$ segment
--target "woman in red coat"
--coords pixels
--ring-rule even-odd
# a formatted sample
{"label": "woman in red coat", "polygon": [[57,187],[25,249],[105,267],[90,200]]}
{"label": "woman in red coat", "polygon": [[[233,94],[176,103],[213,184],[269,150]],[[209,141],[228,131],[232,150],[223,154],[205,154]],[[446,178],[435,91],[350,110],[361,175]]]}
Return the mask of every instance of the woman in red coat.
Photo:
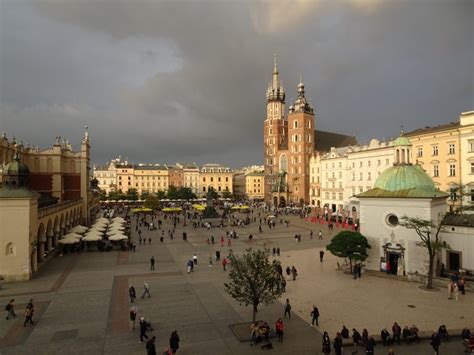
{"label": "woman in red coat", "polygon": [[276,323],[275,326],[276,332],[278,336],[278,341],[280,342],[284,341],[283,340],[284,324],[282,318],[279,318]]}

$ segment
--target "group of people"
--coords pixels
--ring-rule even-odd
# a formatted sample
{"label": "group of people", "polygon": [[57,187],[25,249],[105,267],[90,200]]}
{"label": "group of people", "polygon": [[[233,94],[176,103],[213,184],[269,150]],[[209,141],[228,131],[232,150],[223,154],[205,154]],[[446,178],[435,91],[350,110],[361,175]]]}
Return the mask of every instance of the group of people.
{"label": "group of people", "polygon": [[463,295],[465,295],[466,280],[464,276],[460,278],[459,279],[459,274],[455,273],[451,276],[451,278],[447,286],[448,290],[448,299],[452,299],[454,298],[457,302],[459,299],[459,292]]}

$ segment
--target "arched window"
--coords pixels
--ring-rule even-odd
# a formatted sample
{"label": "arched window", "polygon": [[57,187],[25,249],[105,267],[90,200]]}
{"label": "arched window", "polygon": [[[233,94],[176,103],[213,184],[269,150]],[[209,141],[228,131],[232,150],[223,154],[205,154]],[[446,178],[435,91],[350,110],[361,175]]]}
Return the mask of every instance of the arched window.
{"label": "arched window", "polygon": [[298,128],[298,122],[296,119],[294,122],[294,128]]}
{"label": "arched window", "polygon": [[5,255],[7,256],[11,255],[15,256],[16,254],[16,249],[13,243],[11,242],[6,244]]}

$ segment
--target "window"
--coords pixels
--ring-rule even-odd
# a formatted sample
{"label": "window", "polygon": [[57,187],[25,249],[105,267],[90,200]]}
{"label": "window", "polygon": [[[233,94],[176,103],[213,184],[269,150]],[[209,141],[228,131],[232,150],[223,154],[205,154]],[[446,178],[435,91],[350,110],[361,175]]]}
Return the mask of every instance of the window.
{"label": "window", "polygon": [[370,182],[371,178],[371,172],[368,172],[368,179]]}
{"label": "window", "polygon": [[439,167],[438,165],[434,165],[433,168],[433,177],[439,177]]}
{"label": "window", "polygon": [[359,167],[362,167],[363,165],[362,161],[359,162]]}
{"label": "window", "polygon": [[338,175],[339,179],[342,179],[342,172],[339,172]]}
{"label": "window", "polygon": [[[206,178],[204,176],[203,178],[203,182],[206,182]],[[205,191],[204,189],[203,191]]]}
{"label": "window", "polygon": [[449,164],[449,176],[452,177],[456,176],[456,165],[454,164]]}
{"label": "window", "polygon": [[386,159],[386,165],[389,165],[389,159]]}
{"label": "window", "polygon": [[206,191],[206,187],[203,187],[203,192],[205,192]]}
{"label": "window", "polygon": [[218,177],[218,182],[221,182],[221,177]]}
{"label": "window", "polygon": [[471,162],[470,165],[470,174],[474,174],[474,162]]}
{"label": "window", "polygon": [[361,172],[359,176],[359,181],[362,181],[363,179],[363,173]]}
{"label": "window", "polygon": [[339,162],[339,166],[338,164],[339,168],[342,168],[342,162]]}
{"label": "window", "polygon": [[352,173],[352,181],[355,181],[355,173]]}
{"label": "window", "polygon": [[211,176],[210,181],[213,182],[213,177],[212,178]]}
{"label": "window", "polygon": [[311,121],[308,120],[307,123],[307,128],[311,128]]}
{"label": "window", "polygon": [[455,145],[454,143],[450,143],[449,145],[448,143],[448,154],[455,154]]}
{"label": "window", "polygon": [[367,163],[367,166],[370,167],[371,166],[371,162],[370,159]]}
{"label": "window", "polygon": [[381,160],[377,160],[377,166],[380,166],[381,164]]}
{"label": "window", "polygon": [[325,192],[325,198],[328,199],[329,199],[329,192]]}
{"label": "window", "polygon": [[359,192],[362,193],[363,191],[363,187],[359,187]]}
{"label": "window", "polygon": [[294,128],[298,128],[298,121],[295,120],[294,123]]}
{"label": "window", "polygon": [[342,182],[338,182],[340,183],[338,185],[341,190],[342,187]]}
{"label": "window", "polygon": [[336,194],[334,191],[332,194],[332,200],[336,200]]}
{"label": "window", "polygon": [[432,154],[433,156],[437,156],[438,154],[438,147],[437,145],[433,145],[432,148]]}
{"label": "window", "polygon": [[387,216],[386,221],[388,225],[394,227],[398,225],[399,221],[398,217],[396,215],[392,214],[391,214]]}
{"label": "window", "polygon": [[341,193],[338,194],[338,199],[342,201],[343,199],[343,194]]}
{"label": "window", "polygon": [[418,147],[417,150],[417,157],[423,157],[423,149],[422,147]]}
{"label": "window", "polygon": [[471,189],[470,192],[470,202],[473,202],[474,204],[474,189]]}
{"label": "window", "polygon": [[469,140],[468,143],[468,151],[470,152],[474,152],[474,140]]}

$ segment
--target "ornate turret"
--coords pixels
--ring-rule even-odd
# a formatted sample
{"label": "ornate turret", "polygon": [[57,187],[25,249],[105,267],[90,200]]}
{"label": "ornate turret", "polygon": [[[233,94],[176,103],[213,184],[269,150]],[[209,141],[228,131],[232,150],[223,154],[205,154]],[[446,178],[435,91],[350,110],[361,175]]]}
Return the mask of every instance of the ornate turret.
{"label": "ornate turret", "polygon": [[300,77],[300,82],[298,85],[298,96],[293,105],[292,104],[293,110],[292,112],[300,112],[313,113],[313,108],[305,97],[305,87]]}
{"label": "ornate turret", "polygon": [[267,89],[266,94],[267,101],[279,101],[284,102],[285,98],[285,94],[282,83],[280,82],[278,74],[279,74],[276,62],[276,53],[274,56],[274,64],[272,81],[269,85]]}
{"label": "ornate turret", "polygon": [[26,164],[22,163],[19,156],[18,147],[16,149],[13,161],[8,164],[5,168],[3,174],[3,178],[4,186],[8,188],[18,188],[27,186],[28,179],[30,171]]}

